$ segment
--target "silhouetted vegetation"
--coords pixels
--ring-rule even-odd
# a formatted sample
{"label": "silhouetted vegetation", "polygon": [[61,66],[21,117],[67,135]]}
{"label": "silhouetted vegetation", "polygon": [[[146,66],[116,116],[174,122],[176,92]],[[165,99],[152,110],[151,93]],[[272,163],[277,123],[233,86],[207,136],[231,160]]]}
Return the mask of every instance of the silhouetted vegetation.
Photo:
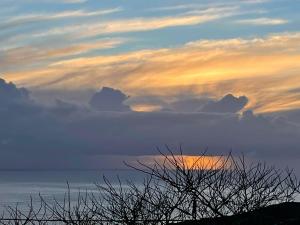
{"label": "silhouetted vegetation", "polygon": [[236,215],[222,217],[212,218],[207,218],[196,221],[189,221],[181,222],[180,225],[275,225],[279,224],[286,225],[300,225],[300,203],[289,202],[287,203],[283,203],[269,206],[249,212],[244,213]]}
{"label": "silhouetted vegetation", "polygon": [[[80,193],[76,196],[77,202],[72,201],[70,189],[66,193],[62,202],[55,199],[51,202],[47,201],[40,195],[40,205],[36,208],[32,201],[28,204],[28,211],[17,207],[8,207],[0,220],[0,224],[12,224],[16,225],[35,224],[68,224],[72,225],[113,224],[124,224],[128,225],[145,224],[167,224],[188,221],[183,224],[197,224],[197,221],[202,221],[201,224],[248,224],[255,212],[268,212],[260,210],[270,210],[270,206],[282,203],[293,202],[299,193],[300,184],[297,178],[291,170],[283,170],[261,163],[247,163],[244,157],[235,157],[230,154],[225,157],[215,157],[214,160],[207,161],[205,152],[188,163],[182,152],[177,156],[168,148],[166,153],[160,152],[161,156],[155,161],[149,164],[141,162],[128,166],[144,174],[145,178],[143,182],[137,184],[132,181],[122,182],[120,178],[116,184],[104,177],[102,183],[95,183],[97,191]],[[242,219],[250,217],[247,221]],[[231,221],[243,221],[234,223]]]}

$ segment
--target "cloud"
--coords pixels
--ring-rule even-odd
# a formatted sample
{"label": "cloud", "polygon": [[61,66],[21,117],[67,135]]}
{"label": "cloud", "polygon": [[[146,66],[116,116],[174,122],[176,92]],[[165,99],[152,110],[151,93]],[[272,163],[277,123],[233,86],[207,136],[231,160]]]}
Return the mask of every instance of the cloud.
{"label": "cloud", "polygon": [[130,111],[130,107],[124,104],[124,103],[129,97],[127,96],[119,90],[107,87],[103,87],[100,91],[94,94],[89,102],[90,106],[99,111]]}
{"label": "cloud", "polygon": [[[88,2],[88,0],[22,0],[22,3],[54,3],[71,4],[79,4]],[[7,2],[11,2],[14,0],[3,0],[3,1]]]}
{"label": "cloud", "polygon": [[169,96],[169,100],[164,101],[158,97],[152,96],[141,96],[130,98],[127,102],[131,107],[135,111],[147,111],[145,112],[154,111],[178,112],[189,113],[201,112],[222,113],[236,113],[240,111],[245,108],[248,102],[248,98],[245,96],[236,97],[231,94],[228,94],[218,100],[217,101],[215,97],[202,95],[188,95],[192,93],[187,93],[183,95],[173,96]]}
{"label": "cloud", "polygon": [[214,7],[220,7],[237,6],[241,6],[251,4],[258,4],[268,2],[271,0],[241,0],[243,1],[237,0],[227,0],[229,1],[211,2],[213,1],[204,3],[204,2],[200,3],[188,4],[178,4],[163,6],[158,7],[150,9],[150,11],[169,11],[184,10],[189,9],[187,10],[204,9],[209,7],[213,8]]}
{"label": "cloud", "polygon": [[194,112],[201,111],[201,107],[203,107],[203,105],[207,104],[208,100],[209,101],[211,100],[208,98],[189,98],[185,99],[181,99],[173,102],[168,106],[170,107],[165,108],[173,111],[182,112]]}
{"label": "cloud", "polygon": [[80,110],[80,107],[77,105],[73,103],[65,101],[60,99],[56,99],[54,106],[54,107],[49,108],[48,110],[53,113],[60,116],[70,116],[70,115],[75,113],[78,110]]}
{"label": "cloud", "polygon": [[36,45],[11,48],[4,51],[0,60],[0,64],[3,70],[10,70],[18,66],[22,65],[22,66],[26,65],[30,66],[40,63],[44,64],[55,59],[60,58],[64,58],[77,56],[81,54],[87,53],[91,51],[113,48],[115,48],[127,41],[125,39],[115,38],[110,39],[102,39],[95,41],[92,43],[88,42],[84,43],[76,43],[62,46],[61,43],[57,43],[51,44],[51,48],[48,44],[42,45]]}
{"label": "cloud", "polygon": [[244,96],[236,97],[231,94],[228,94],[218,101],[211,101],[204,105],[201,111],[206,112],[228,113],[236,113],[238,112],[245,107],[248,102],[248,98]]}
{"label": "cloud", "polygon": [[82,10],[72,11],[66,11],[53,13],[33,14],[28,14],[15,17],[9,20],[8,22],[12,22],[11,23],[19,21],[26,22],[31,22],[45,20],[59,19],[68,18],[87,17],[94,16],[109,14],[121,11],[121,8],[112,8],[114,9],[109,9],[94,11],[86,11]]}
{"label": "cloud", "polygon": [[47,13],[34,13],[21,15],[13,17],[9,17],[8,19],[3,19],[0,24],[1,29],[11,29],[17,26],[23,26],[27,24],[37,23],[38,22],[39,23],[47,21],[71,19],[80,18],[91,17],[110,14],[121,11],[122,9],[118,7],[117,8],[105,9],[94,11],[77,10]]}
{"label": "cloud", "polygon": [[161,104],[163,111],[184,112],[198,112],[221,113],[237,113],[241,110],[246,106],[248,102],[248,98],[245,96],[236,97],[231,94],[227,94],[219,100],[212,97],[198,96],[194,96],[186,97],[188,96],[180,97],[179,95],[179,99],[169,103],[165,102]]}
{"label": "cloud", "polygon": [[7,83],[5,80],[1,79],[0,80],[0,104],[2,108],[8,104],[15,103],[29,102],[29,92],[24,88],[18,88],[12,83]]}
{"label": "cloud", "polygon": [[[180,143],[186,147],[186,154],[197,154],[206,147],[210,148],[212,154],[223,154],[232,149],[236,152],[242,152],[258,157],[276,158],[281,157],[300,157],[297,150],[300,143],[300,126],[291,122],[287,119],[283,120],[276,115],[257,115],[250,111],[244,112],[241,116],[234,113],[188,112],[137,112],[131,111],[122,104],[128,96],[120,91],[110,88],[104,88],[93,96],[96,106],[101,108],[90,108],[59,100],[52,107],[34,103],[27,94],[23,95],[25,90],[3,81],[0,86],[1,99],[0,112],[0,120],[2,125],[0,129],[0,169],[26,169],[53,168],[68,169],[73,168],[86,169],[107,167],[111,168],[113,161],[103,163],[103,159],[108,159],[107,155],[114,155],[118,158],[126,159],[127,156],[156,154],[155,146],[162,146],[166,144],[176,146]],[[22,101],[22,104],[10,104],[16,100]],[[4,101],[6,106],[2,107]]]}
{"label": "cloud", "polygon": [[192,96],[203,96],[220,98],[229,93],[236,95],[245,95],[251,100],[247,107],[252,109],[256,112],[266,112],[292,109],[300,106],[298,94],[289,90],[299,88],[300,81],[298,61],[300,60],[300,50],[294,46],[300,46],[300,33],[280,33],[265,36],[247,39],[238,38],[234,39],[202,40],[191,42],[184,45],[172,48],[150,49],[110,55],[96,56],[87,56],[66,60],[61,60],[51,63],[43,68],[28,69],[20,72],[11,71],[5,75],[7,79],[34,89],[49,89],[70,91],[92,89],[96,90],[100,86],[111,86],[126,91],[133,99],[137,96],[154,96],[164,102],[176,101],[181,93]]}
{"label": "cloud", "polygon": [[[12,61],[12,60],[19,65],[22,65],[22,69],[30,67],[35,67],[36,65],[43,66],[54,58],[53,53],[61,54],[58,56],[73,56],[93,50],[98,49],[90,43],[92,38],[94,42],[101,36],[113,35],[117,34],[135,32],[143,32],[173,27],[198,25],[233,15],[237,12],[237,7],[218,7],[206,8],[202,10],[192,11],[170,16],[134,17],[135,18],[107,19],[102,20],[88,19],[83,18],[114,13],[123,10],[120,7],[112,8],[93,11],[85,10],[74,10],[44,13],[29,13],[3,19],[0,23],[2,30],[9,28],[14,35],[11,34],[9,30],[4,34],[3,41],[2,50],[4,57],[0,63],[3,67],[2,71],[11,71],[11,68],[18,68]],[[13,29],[16,25],[20,29],[26,28],[26,24],[30,24],[30,31],[25,33],[14,33]],[[54,51],[49,50],[49,46],[53,47]],[[67,23],[63,27],[59,23]],[[38,59],[43,61],[37,63]],[[67,19],[72,19],[69,21],[64,21]],[[52,22],[57,19],[57,23]],[[31,23],[37,23],[36,26]],[[113,47],[119,46],[114,44]],[[116,40],[119,38],[111,38]],[[23,55],[30,55],[25,57]]]}
{"label": "cloud", "polygon": [[279,117],[281,121],[285,121],[286,122],[287,120],[292,123],[297,124],[300,126],[300,110],[298,107],[297,109],[289,110],[278,112],[274,114],[275,113],[266,114],[272,116],[276,115],[279,116]]}
{"label": "cloud", "polygon": [[257,25],[262,26],[267,25],[279,25],[286,24],[290,21],[284,19],[276,18],[256,18],[254,19],[248,19],[238,20],[235,22],[240,24]]}
{"label": "cloud", "polygon": [[59,35],[65,35],[67,34],[83,38],[84,37],[92,37],[100,35],[105,35],[119,33],[142,32],[163,29],[171,27],[190,26],[207,23],[216,20],[234,15],[237,13],[237,7],[214,7],[210,8],[206,8],[201,10],[189,11],[179,14],[170,16],[150,17],[143,17],[129,18],[115,19],[107,21],[102,22],[96,21],[98,22],[85,23],[83,26],[81,23],[64,27],[56,27],[34,35],[44,36]]}

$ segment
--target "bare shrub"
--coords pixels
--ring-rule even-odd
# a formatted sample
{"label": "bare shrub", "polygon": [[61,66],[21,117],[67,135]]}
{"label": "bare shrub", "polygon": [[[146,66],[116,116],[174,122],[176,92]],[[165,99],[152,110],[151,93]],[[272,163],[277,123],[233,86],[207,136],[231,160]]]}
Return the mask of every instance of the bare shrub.
{"label": "bare shrub", "polygon": [[57,221],[61,224],[74,225],[91,225],[98,224],[96,220],[95,214],[93,212],[92,207],[95,207],[90,200],[88,192],[83,192],[85,193],[79,192],[76,196],[76,201],[72,201],[70,188],[68,183],[67,185],[67,191],[64,196],[63,200],[58,200],[54,197],[52,204],[45,200],[40,196],[41,201],[44,206],[48,220]]}
{"label": "bare shrub", "polygon": [[149,176],[154,177],[161,182],[165,183],[172,187],[172,191],[177,193],[178,196],[183,195],[186,201],[176,209],[184,214],[184,219],[191,219],[195,220],[207,217],[219,217],[247,212],[273,204],[294,201],[297,194],[299,194],[300,184],[293,171],[287,169],[283,170],[261,163],[256,163],[248,164],[245,160],[244,156],[239,157],[235,157],[230,154],[226,156],[221,156],[207,165],[198,162],[205,162],[206,152],[196,157],[193,163],[188,165],[182,152],[177,156],[167,147],[167,154],[160,152],[164,160],[155,161],[153,165],[147,165],[141,162],[136,166],[128,165],[131,167]]}

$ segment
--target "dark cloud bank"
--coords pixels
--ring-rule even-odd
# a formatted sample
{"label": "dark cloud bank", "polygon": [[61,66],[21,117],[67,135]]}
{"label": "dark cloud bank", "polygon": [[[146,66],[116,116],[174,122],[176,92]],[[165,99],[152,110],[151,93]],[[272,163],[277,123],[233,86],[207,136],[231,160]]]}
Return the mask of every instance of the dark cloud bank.
{"label": "dark cloud bank", "polygon": [[[174,103],[172,110],[157,112],[134,112],[124,103],[129,97],[118,90],[106,87],[103,88],[92,97],[88,107],[76,105],[62,100],[57,100],[54,106],[45,106],[31,100],[29,91],[17,87],[13,84],[0,79],[0,169],[39,169],[43,168],[68,169],[82,168],[86,169],[106,167],[110,162],[103,162],[104,155],[136,155],[157,154],[155,147],[167,144],[174,146],[182,143],[187,154],[197,154],[207,147],[212,154],[226,153],[230,150],[237,152],[243,152],[251,157],[281,159],[296,159],[300,158],[299,148],[300,144],[300,113],[296,111],[269,115],[256,115],[249,111],[242,111],[249,100],[245,97],[235,97],[230,94],[219,100],[206,99],[205,101],[197,99],[191,99]],[[187,110],[182,110],[185,106]]]}

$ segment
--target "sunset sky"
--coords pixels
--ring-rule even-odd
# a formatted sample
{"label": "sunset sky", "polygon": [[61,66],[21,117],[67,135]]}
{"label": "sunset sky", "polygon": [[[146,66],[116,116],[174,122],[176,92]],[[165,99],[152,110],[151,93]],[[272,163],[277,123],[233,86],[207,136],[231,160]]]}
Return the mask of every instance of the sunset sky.
{"label": "sunset sky", "polygon": [[133,102],[132,105],[160,106],[161,105],[141,98],[151,96],[163,101],[171,101],[183,95],[188,96],[202,95],[211,97],[219,97],[230,92],[239,95],[246,95],[250,100],[249,107],[261,112],[296,108],[300,106],[300,78],[299,74],[300,48],[300,17],[299,13],[300,3],[294,0],[194,1],[142,1],[138,0],[124,1],[64,0],[60,1],[38,0],[23,0],[19,1],[3,0],[1,4],[1,45],[1,72],[4,78],[17,84],[35,90],[66,91],[98,89],[102,86],[111,86],[122,90],[134,98],[142,99]]}
{"label": "sunset sky", "polygon": [[[4,126],[0,131],[1,155],[8,161],[2,167],[10,167],[12,161],[20,167],[46,167],[54,165],[73,167],[89,165],[96,168],[97,160],[104,155],[142,155],[153,154],[156,145],[168,144],[176,146],[179,142],[187,146],[189,153],[197,155],[197,149],[204,148],[212,149],[215,154],[221,154],[230,150],[245,152],[254,157],[263,158],[274,157],[278,159],[283,155],[292,159],[300,157],[300,1],[296,0],[151,0],[0,0],[0,72],[1,76],[0,89],[1,114]],[[66,154],[67,161],[61,160],[48,161],[47,155],[54,155]],[[22,154],[31,156],[21,164]]]}

